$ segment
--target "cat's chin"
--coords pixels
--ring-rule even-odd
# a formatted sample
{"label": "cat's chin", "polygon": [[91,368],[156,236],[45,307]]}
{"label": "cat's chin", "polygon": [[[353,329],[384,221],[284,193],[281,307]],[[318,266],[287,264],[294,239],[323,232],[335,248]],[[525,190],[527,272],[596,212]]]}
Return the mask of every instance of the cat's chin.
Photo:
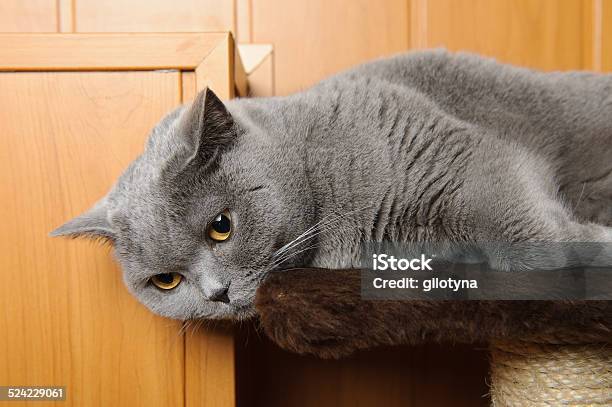
{"label": "cat's chin", "polygon": [[256,316],[256,311],[252,304],[247,306],[243,306],[237,307],[232,310],[231,315],[225,319],[235,320],[236,321],[240,321],[250,319]]}
{"label": "cat's chin", "polygon": [[206,320],[218,320],[241,321],[253,318],[256,314],[255,310],[252,304],[244,304],[240,305],[229,304],[220,307],[213,312],[199,315],[196,314],[193,319]]}

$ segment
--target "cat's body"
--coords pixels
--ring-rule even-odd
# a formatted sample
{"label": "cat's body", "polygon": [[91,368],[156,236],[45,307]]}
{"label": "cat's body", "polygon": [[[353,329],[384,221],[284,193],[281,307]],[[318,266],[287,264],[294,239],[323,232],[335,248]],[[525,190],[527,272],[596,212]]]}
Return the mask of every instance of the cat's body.
{"label": "cat's body", "polygon": [[[59,229],[58,234],[92,234],[112,238],[129,288],[155,312],[178,318],[249,316],[256,286],[268,270],[298,265],[335,268],[357,266],[364,241],[422,242],[471,242],[579,241],[612,242],[612,204],[612,76],[580,73],[544,74],[501,65],[474,56],[431,52],[402,55],[370,63],[328,79],[304,92],[286,97],[227,101],[227,110],[211,95],[201,96],[191,108],[176,111],[155,129],[144,154],[126,172],[112,192],[89,213]],[[200,234],[209,221],[226,208],[232,212],[233,232],[227,242],[211,244]],[[185,282],[168,294],[146,284],[152,274],[178,270],[185,276]],[[549,258],[518,258],[500,253],[487,259],[495,268],[536,268]],[[225,288],[230,303],[213,302],[211,293]]]}
{"label": "cat's body", "polygon": [[228,105],[236,118],[255,116],[261,132],[275,135],[283,147],[304,154],[293,158],[304,167],[294,174],[307,178],[318,219],[338,213],[354,212],[318,238],[313,265],[321,267],[350,267],[359,262],[359,247],[364,240],[482,242],[501,241],[598,241],[607,239],[575,222],[593,221],[612,224],[612,77],[585,73],[539,74],[467,55],[434,52],[408,55],[370,63],[329,79],[300,94],[276,99],[241,101]]}

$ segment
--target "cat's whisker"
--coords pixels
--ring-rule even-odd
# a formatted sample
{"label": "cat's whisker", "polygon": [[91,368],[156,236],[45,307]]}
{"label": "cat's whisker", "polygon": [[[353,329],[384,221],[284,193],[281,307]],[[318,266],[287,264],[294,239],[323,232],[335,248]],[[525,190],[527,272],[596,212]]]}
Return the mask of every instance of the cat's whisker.
{"label": "cat's whisker", "polygon": [[331,221],[323,225],[319,229],[315,229],[308,235],[303,238],[299,241],[295,242],[293,245],[283,252],[271,257],[275,260],[281,258],[285,255],[291,253],[291,250],[298,248],[301,245],[309,241],[322,233],[326,230],[322,228],[328,227],[334,224],[335,222],[341,219],[336,219],[333,221]]}
{"label": "cat's whisker", "polygon": [[316,244],[300,250],[296,250],[301,245],[309,241],[320,234],[327,232],[326,228],[338,222],[347,218],[354,213],[370,208],[372,206],[367,206],[362,208],[349,211],[342,214],[332,213],[311,227],[291,242],[279,249],[272,257],[272,261],[268,267],[261,273],[265,275],[290,259],[293,258],[299,254],[317,247],[319,246]]}
{"label": "cat's whisker", "polygon": [[312,245],[296,252],[274,265],[273,266],[271,271],[278,269],[278,267],[300,254],[304,252],[306,252],[310,250],[316,249],[320,245]]}
{"label": "cat's whisker", "polygon": [[273,260],[270,264],[269,267],[274,268],[275,266],[284,262],[289,258],[294,256],[294,254],[298,252],[302,252],[302,250],[298,250],[299,248],[300,247],[296,247],[294,248],[296,249],[286,253],[282,256]]}
{"label": "cat's whisker", "polygon": [[183,337],[187,330],[189,326],[193,323],[191,319],[188,319],[183,321],[181,326],[178,331],[172,343],[173,348],[174,347],[179,339]]}
{"label": "cat's whisker", "polygon": [[281,254],[289,249],[296,244],[299,240],[304,238],[325,226],[328,226],[333,223],[345,218],[352,213],[362,210],[367,208],[349,211],[343,214],[333,213],[326,216],[318,222],[313,225],[300,235],[293,240],[282,247],[273,255],[276,256]]}
{"label": "cat's whisker", "polygon": [[190,335],[193,337],[198,330],[200,329],[203,324],[204,320],[202,319],[198,319],[193,325],[192,323],[192,327]]}
{"label": "cat's whisker", "polygon": [[298,251],[292,255],[280,262],[278,262],[274,264],[266,271],[266,275],[273,272],[284,271],[286,270],[281,270],[281,266],[289,260],[294,257],[304,252],[315,249],[318,245],[314,245]]}
{"label": "cat's whisker", "polygon": [[[278,256],[287,251],[300,242],[300,240],[308,236],[319,228],[327,225],[327,221],[332,222],[338,219],[337,217],[330,220],[330,217],[337,214],[330,214],[325,217],[320,221],[316,223],[309,228],[293,240],[282,247],[278,251],[273,254],[273,257]],[[325,225],[322,223],[326,222]]]}
{"label": "cat's whisker", "polygon": [[577,210],[583,196],[585,190],[586,184],[586,182],[584,182],[582,188],[581,192],[575,205],[573,209],[571,210],[574,212]]}
{"label": "cat's whisker", "polygon": [[334,223],[347,218],[351,214],[370,208],[372,206],[367,206],[359,209],[352,210],[342,214],[333,213],[325,217],[320,221],[316,223],[292,241],[282,247],[272,256],[273,258],[279,256],[292,248],[313,238],[324,231],[324,227],[330,226]]}
{"label": "cat's whisker", "polygon": [[[335,218],[329,219],[329,216],[316,224],[313,227],[309,228],[310,234],[304,236],[304,233],[299,237],[295,239],[287,245],[284,246],[284,250],[279,250],[272,258],[277,258],[281,255],[313,238],[322,233],[326,231],[324,228],[330,226],[339,221],[347,218],[350,214],[369,208],[364,206],[364,208],[351,211],[344,214],[336,215],[335,214]],[[301,240],[297,240],[302,236]]]}
{"label": "cat's whisker", "polygon": [[289,255],[284,257],[282,260],[274,262],[270,267],[268,271],[271,271],[283,263],[292,258],[303,252],[314,249],[319,247],[319,244],[315,244],[305,248],[292,253]]}

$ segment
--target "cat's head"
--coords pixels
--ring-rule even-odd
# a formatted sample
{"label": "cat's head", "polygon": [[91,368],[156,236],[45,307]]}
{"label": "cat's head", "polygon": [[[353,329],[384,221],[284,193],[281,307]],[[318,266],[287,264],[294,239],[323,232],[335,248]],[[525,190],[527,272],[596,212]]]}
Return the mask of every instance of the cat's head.
{"label": "cat's head", "polygon": [[[88,211],[52,232],[53,236],[91,237],[108,239],[113,244],[115,255],[122,267],[126,284],[131,292],[155,313],[178,319],[211,318],[245,318],[253,314],[252,303],[257,286],[275,259],[274,254],[279,248],[305,229],[310,220],[304,217],[311,211],[303,207],[307,188],[294,157],[290,157],[273,135],[266,134],[247,120],[239,121],[240,102],[231,102],[227,107],[209,90],[204,90],[190,106],[179,108],[164,118],[151,132],[144,153],[134,161],[119,179],[110,192]],[[232,105],[236,114],[230,113]]]}

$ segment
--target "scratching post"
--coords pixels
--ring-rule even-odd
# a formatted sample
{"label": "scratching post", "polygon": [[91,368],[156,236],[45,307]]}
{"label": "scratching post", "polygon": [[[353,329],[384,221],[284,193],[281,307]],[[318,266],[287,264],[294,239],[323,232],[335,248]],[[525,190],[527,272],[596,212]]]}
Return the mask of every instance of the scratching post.
{"label": "scratching post", "polygon": [[258,289],[255,302],[261,325],[268,336],[280,346],[293,352],[313,354],[323,358],[339,358],[358,350],[385,345],[416,344],[427,342],[490,343],[491,354],[490,391],[494,407],[612,406],[612,301],[419,301],[361,300],[360,270],[336,270],[303,269],[271,275]]}
{"label": "scratching post", "polygon": [[493,407],[518,407],[529,406],[538,407],[561,406],[612,406],[612,348],[606,343],[579,344],[571,343],[545,343],[501,340],[491,342],[491,397]]}

